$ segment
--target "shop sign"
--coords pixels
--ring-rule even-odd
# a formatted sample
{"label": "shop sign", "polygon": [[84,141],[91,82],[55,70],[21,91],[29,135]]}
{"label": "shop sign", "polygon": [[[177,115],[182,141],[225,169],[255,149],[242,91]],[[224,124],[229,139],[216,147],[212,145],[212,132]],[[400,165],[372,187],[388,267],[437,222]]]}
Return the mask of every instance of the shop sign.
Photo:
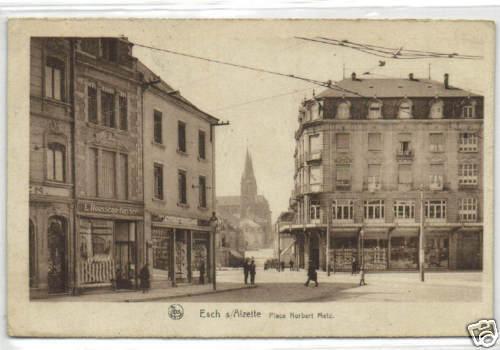
{"label": "shop sign", "polygon": [[78,204],[78,208],[80,212],[95,214],[115,215],[128,216],[133,216],[135,217],[143,215],[143,209],[141,208],[123,205],[117,204],[105,203],[101,203],[90,201],[80,201]]}
{"label": "shop sign", "polygon": [[198,224],[198,220],[196,219],[180,217],[175,216],[159,215],[152,215],[152,221],[157,222],[159,222],[167,225],[171,225],[192,226],[197,226]]}
{"label": "shop sign", "polygon": [[30,185],[29,187],[29,191],[30,195],[43,195],[54,196],[69,197],[70,193],[69,189],[65,188],[55,187],[51,187],[39,185]]}

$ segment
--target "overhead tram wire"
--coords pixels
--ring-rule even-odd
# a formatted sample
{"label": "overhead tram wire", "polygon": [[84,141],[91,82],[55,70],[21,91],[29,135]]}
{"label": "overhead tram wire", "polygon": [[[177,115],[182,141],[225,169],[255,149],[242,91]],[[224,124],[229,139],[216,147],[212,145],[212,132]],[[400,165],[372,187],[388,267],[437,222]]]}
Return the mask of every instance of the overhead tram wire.
{"label": "overhead tram wire", "polygon": [[168,49],[160,48],[152,46],[136,43],[132,43],[136,46],[180,56],[201,60],[209,62],[233,67],[243,69],[285,77],[307,82],[313,84],[341,92],[355,95],[359,97],[365,97],[360,94],[354,91],[340,87],[341,86],[336,85],[337,83],[331,80],[325,81],[321,81],[296,75],[283,73],[260,68],[246,65],[227,62],[219,60],[185,53]]}
{"label": "overhead tram wire", "polygon": [[305,37],[296,37],[297,39],[330,45],[348,48],[376,56],[378,57],[389,58],[406,60],[411,59],[428,59],[437,58],[460,59],[479,59],[483,58],[482,56],[472,55],[467,55],[459,54],[455,52],[451,53],[443,53],[431,51],[427,51],[399,48],[394,48],[354,42],[347,40],[340,40],[332,38],[322,37],[309,38]]}

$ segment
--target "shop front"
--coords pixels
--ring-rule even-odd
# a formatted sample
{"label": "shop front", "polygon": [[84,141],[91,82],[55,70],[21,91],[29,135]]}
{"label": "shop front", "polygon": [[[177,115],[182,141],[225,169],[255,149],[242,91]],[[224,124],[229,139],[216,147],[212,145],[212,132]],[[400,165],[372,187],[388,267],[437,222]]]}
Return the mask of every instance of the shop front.
{"label": "shop front", "polygon": [[330,250],[330,261],[333,262],[333,271],[351,271],[353,259],[354,257],[359,265],[359,242],[358,235],[359,229],[348,229],[340,230],[333,228],[331,231]]}
{"label": "shop front", "polygon": [[446,269],[450,268],[450,237],[451,235],[449,230],[439,230],[427,229],[424,235],[425,246],[425,265],[424,265],[426,269]]}
{"label": "shop front", "polygon": [[482,270],[482,230],[474,229],[461,229],[456,234],[456,269],[461,270]]}
{"label": "shop front", "polygon": [[78,204],[77,226],[78,230],[78,284],[79,288],[86,288],[112,286],[117,289],[134,289],[138,287],[138,273],[144,262],[142,231],[143,219],[143,207],[139,205],[111,203],[80,200]]}
{"label": "shop front", "polygon": [[390,232],[389,247],[389,269],[394,270],[414,270],[418,269],[418,248],[419,240],[418,233],[418,228],[402,228],[398,227]]}
{"label": "shop front", "polygon": [[388,234],[387,229],[365,229],[363,235],[363,240],[361,244],[362,258],[361,263],[367,271],[382,270],[387,270],[388,266]]}
{"label": "shop front", "polygon": [[210,282],[210,276],[209,272],[211,269],[210,253],[211,249],[210,240],[211,235],[209,229],[206,225],[200,225],[199,220],[186,218],[156,215],[152,215],[151,241],[152,253],[153,278],[157,281],[163,280],[167,280],[174,285],[178,283],[206,283]]}

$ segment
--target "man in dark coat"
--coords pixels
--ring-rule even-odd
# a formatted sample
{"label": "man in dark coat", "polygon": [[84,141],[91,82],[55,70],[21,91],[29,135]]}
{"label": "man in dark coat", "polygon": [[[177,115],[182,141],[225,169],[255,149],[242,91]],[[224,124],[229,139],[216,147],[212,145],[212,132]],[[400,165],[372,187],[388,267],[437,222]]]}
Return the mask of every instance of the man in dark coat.
{"label": "man in dark coat", "polygon": [[290,271],[293,271],[294,261],[292,260],[291,259],[289,263],[290,267]]}
{"label": "man in dark coat", "polygon": [[352,275],[357,273],[358,272],[357,269],[357,261],[355,256],[353,256],[352,259],[352,271],[351,273]]}
{"label": "man in dark coat", "polygon": [[249,266],[250,280],[252,285],[256,284],[255,283],[256,267],[254,259],[252,258],[251,262]]}
{"label": "man in dark coat", "polygon": [[205,266],[204,261],[201,261],[199,267],[199,274],[200,272],[199,280],[199,284],[205,284]]}
{"label": "man in dark coat", "polygon": [[315,283],[315,287],[318,287],[317,275],[316,268],[314,265],[313,261],[309,262],[308,273],[308,278],[304,285],[307,287],[309,286],[309,282],[312,281],[316,282]]}
{"label": "man in dark coat", "polygon": [[143,293],[145,293],[149,290],[150,286],[150,278],[149,265],[147,264],[146,263],[140,271],[140,286],[142,290]]}
{"label": "man in dark coat", "polygon": [[248,259],[245,259],[244,263],[243,263],[244,281],[245,285],[249,283],[248,282],[249,268],[250,268]]}

